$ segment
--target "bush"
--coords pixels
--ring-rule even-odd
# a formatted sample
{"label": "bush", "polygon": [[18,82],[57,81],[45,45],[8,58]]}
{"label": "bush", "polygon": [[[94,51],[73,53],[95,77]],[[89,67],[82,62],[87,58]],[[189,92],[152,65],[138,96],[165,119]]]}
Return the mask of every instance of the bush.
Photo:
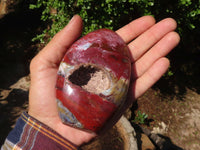
{"label": "bush", "polygon": [[[181,0],[177,1],[173,0],[162,1],[158,0],[97,0],[37,0],[35,4],[30,4],[30,9],[40,8],[42,11],[41,19],[50,25],[41,34],[34,38],[34,40],[40,40],[43,44],[45,41],[45,37],[51,38],[56,33],[64,27],[72,17],[75,14],[79,14],[83,19],[84,24],[83,35],[96,29],[103,28],[107,28],[115,30],[121,27],[131,21],[135,19],[144,15],[153,15],[157,21],[167,17],[172,17],[177,21],[178,25],[177,30],[181,36],[181,43],[178,50],[174,51],[170,57],[171,60],[175,60],[176,63],[178,57],[179,64],[184,64],[184,66],[177,66],[183,68],[185,67],[185,60],[188,59],[189,54],[193,60],[193,55],[200,56],[199,47],[199,43],[198,41],[200,33],[200,0]],[[171,67],[172,70],[178,70],[174,67]],[[192,68],[189,68],[190,73]]]}
{"label": "bush", "polygon": [[178,32],[183,36],[187,36],[192,30],[199,31],[200,13],[200,1],[198,0],[190,1],[192,0],[182,0],[178,1],[170,0],[166,1],[150,0],[106,0],[102,1],[92,0],[37,0],[36,4],[31,4],[29,9],[42,8],[43,10],[41,17],[42,21],[50,22],[52,23],[50,28],[45,30],[43,34],[37,37],[39,39],[43,38],[47,32],[51,37],[62,28],[67,24],[71,17],[75,14],[79,14],[83,18],[84,24],[84,34],[85,34],[99,28],[108,28],[114,30],[122,26],[132,20],[141,16],[146,15],[153,15],[158,21],[166,17],[173,17],[178,23]]}
{"label": "bush", "polygon": [[30,9],[38,8],[42,8],[43,10],[41,17],[42,21],[50,22],[52,23],[50,28],[43,31],[43,33],[35,38],[40,40],[44,43],[43,39],[47,32],[50,37],[51,37],[66,25],[70,19],[74,14],[79,14],[83,18],[84,24],[84,34],[100,28],[108,28],[114,30],[122,26],[132,20],[141,16],[146,15],[153,15],[158,21],[166,17],[171,17],[175,18],[178,23],[178,32],[184,37],[188,37],[187,35],[193,30],[198,31],[199,34],[200,10],[200,1],[198,0],[190,1],[192,0],[182,0],[178,1],[170,0],[166,1],[150,0],[105,0],[103,1],[91,0],[38,0],[36,4],[31,4]]}

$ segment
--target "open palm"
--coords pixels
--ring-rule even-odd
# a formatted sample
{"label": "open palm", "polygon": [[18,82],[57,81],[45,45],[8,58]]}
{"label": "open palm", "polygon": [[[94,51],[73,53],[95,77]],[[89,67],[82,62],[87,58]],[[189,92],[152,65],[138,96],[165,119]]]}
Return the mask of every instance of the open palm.
{"label": "open palm", "polygon": [[[29,114],[50,127],[56,131],[65,138],[66,138],[78,146],[91,139],[96,135],[86,132],[64,125],[59,118],[57,109],[55,91],[56,78],[59,64],[70,45],[80,36],[82,29],[82,21],[80,16],[76,15],[65,28],[55,35],[53,39],[48,44],[37,56],[35,56],[31,62],[30,68],[31,76],[31,82],[29,98]],[[136,99],[144,93],[149,88],[165,73],[169,66],[169,60],[165,56],[179,43],[179,35],[174,31],[176,28],[176,23],[172,18],[165,19],[155,24],[154,18],[150,16],[144,16],[132,22],[116,31],[128,45],[130,49],[132,57],[132,77],[131,92],[133,96],[133,99]]]}

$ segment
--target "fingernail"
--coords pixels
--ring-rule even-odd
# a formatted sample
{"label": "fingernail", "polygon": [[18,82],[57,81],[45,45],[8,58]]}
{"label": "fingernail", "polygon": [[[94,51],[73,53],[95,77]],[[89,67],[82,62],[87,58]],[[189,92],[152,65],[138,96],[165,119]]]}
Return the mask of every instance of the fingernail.
{"label": "fingernail", "polygon": [[76,16],[75,14],[71,19],[68,24],[70,24],[75,20],[75,16]]}

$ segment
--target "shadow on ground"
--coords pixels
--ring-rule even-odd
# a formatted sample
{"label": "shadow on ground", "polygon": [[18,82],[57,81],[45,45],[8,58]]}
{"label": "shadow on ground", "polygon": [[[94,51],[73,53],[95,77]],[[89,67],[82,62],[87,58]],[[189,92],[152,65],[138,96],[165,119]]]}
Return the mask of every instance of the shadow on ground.
{"label": "shadow on ground", "polygon": [[152,143],[156,146],[156,150],[183,150],[182,148],[174,144],[169,137],[161,135],[162,134],[152,134],[151,131],[146,128],[144,128],[141,126],[137,124],[133,123],[132,125],[134,128],[136,132],[136,133],[138,148],[140,150],[142,149],[142,147],[141,134],[143,133],[148,136]]}
{"label": "shadow on ground", "polygon": [[[5,16],[0,21],[0,68],[1,72],[0,77],[0,93],[4,90],[9,91],[11,89],[9,87],[20,79],[20,78],[29,74],[29,64],[32,57],[36,54],[37,50],[36,46],[30,41],[37,33],[40,29],[42,25],[39,12],[35,12],[28,10],[28,5],[22,5],[20,9]],[[21,112],[27,108],[28,92],[22,91],[24,90],[15,89],[11,90],[9,96],[2,100],[2,94],[0,97],[0,146],[4,142],[5,138],[11,129],[16,120],[19,116]]]}
{"label": "shadow on ground", "polygon": [[[1,99],[0,101],[0,115],[1,113],[0,120],[0,127],[1,125],[0,132],[1,133],[0,140],[0,145],[2,145],[6,137],[11,130],[20,114],[27,109],[28,103],[28,93],[29,92],[18,89],[14,89],[9,95],[6,99]],[[4,102],[3,105],[1,102]]]}
{"label": "shadow on ground", "polygon": [[[156,148],[156,150],[183,150],[183,149],[174,143],[172,141],[168,136],[165,136],[161,134],[158,134],[152,133],[152,123],[153,123],[158,120],[155,118],[149,117],[144,120],[144,123],[137,122],[133,121],[136,117],[138,117],[136,113],[137,110],[142,110],[142,112],[146,112],[142,109],[148,109],[150,108],[146,107],[143,108],[143,104],[142,107],[140,103],[138,106],[138,101],[141,101],[139,100],[137,101],[135,101],[131,108],[132,112],[136,112],[134,113],[132,113],[131,119],[131,123],[136,132],[136,136],[137,140],[138,150],[140,150],[142,149],[142,145],[144,144],[142,140],[142,134],[145,134],[155,146]],[[147,103],[146,101],[147,105],[144,106],[146,106],[148,105],[148,101]],[[151,105],[150,107],[152,107]],[[153,107],[152,109],[154,109]],[[150,115],[149,113],[148,115]]]}
{"label": "shadow on ground", "polygon": [[38,31],[37,31],[42,24],[40,21],[40,16],[34,12],[26,10],[28,8],[24,8],[20,11],[11,13],[6,16],[0,20],[0,69],[1,67],[0,89],[10,87],[8,86],[12,84],[15,82],[21,77],[27,75],[29,72],[29,64],[30,60],[34,55],[36,53],[36,49],[31,41],[32,38],[36,35]]}
{"label": "shadow on ground", "polygon": [[179,46],[173,50],[169,56],[170,58],[171,64],[171,68],[169,69],[173,72],[173,76],[167,76],[167,74],[159,80],[153,88],[160,91],[162,95],[172,99],[175,96],[182,100],[187,92],[187,89],[190,89],[200,94],[200,82],[199,78],[200,74],[200,46],[199,41],[195,41],[189,45],[185,45],[182,41]]}

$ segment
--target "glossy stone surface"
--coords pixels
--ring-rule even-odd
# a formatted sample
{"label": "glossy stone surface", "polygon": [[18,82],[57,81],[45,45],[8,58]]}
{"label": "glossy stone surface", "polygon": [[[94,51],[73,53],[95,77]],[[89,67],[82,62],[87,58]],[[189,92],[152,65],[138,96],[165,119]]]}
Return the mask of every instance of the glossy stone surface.
{"label": "glossy stone surface", "polygon": [[98,133],[101,129],[105,123],[124,102],[126,98],[126,95],[128,90],[131,72],[131,62],[128,48],[124,42],[114,31],[106,29],[100,29],[95,31],[88,34],[77,41],[69,48],[64,57],[60,65],[57,77],[56,91],[56,95],[58,107],[59,114],[63,122],[68,125],[85,130]]}

